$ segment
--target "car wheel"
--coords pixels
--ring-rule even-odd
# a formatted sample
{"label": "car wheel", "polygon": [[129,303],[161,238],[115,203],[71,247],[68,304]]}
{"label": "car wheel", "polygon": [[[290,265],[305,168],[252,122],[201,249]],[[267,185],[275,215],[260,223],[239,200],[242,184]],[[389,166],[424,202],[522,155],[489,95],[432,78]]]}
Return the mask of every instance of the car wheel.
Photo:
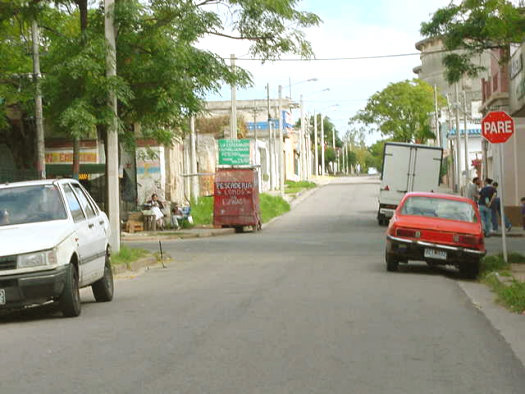
{"label": "car wheel", "polygon": [[107,254],[104,269],[104,276],[96,282],[92,284],[92,289],[94,297],[97,302],[110,302],[113,298],[114,290],[113,275],[109,256]]}
{"label": "car wheel", "polygon": [[393,255],[386,252],[385,253],[385,258],[387,271],[392,272],[394,272],[398,270],[399,261]]}
{"label": "car wheel", "polygon": [[236,226],[234,227],[235,233],[243,233],[244,231],[244,226]]}
{"label": "car wheel", "polygon": [[476,260],[478,261],[461,264],[459,268],[460,270],[461,275],[469,279],[475,279],[478,277],[480,270],[480,260]]}
{"label": "car wheel", "polygon": [[81,314],[81,306],[79,288],[79,275],[77,267],[73,264],[70,263],[67,268],[66,277],[64,288],[61,296],[59,302],[61,311],[65,317],[75,317]]}

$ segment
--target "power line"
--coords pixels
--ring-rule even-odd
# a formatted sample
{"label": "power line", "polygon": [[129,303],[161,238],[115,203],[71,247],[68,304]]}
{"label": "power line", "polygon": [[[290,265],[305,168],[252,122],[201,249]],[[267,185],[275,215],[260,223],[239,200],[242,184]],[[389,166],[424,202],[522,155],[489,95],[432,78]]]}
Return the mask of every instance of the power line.
{"label": "power line", "polygon": [[[417,52],[415,53],[394,54],[384,55],[363,56],[351,57],[345,57],[323,58],[314,58],[310,59],[302,58],[294,58],[274,59],[252,58],[236,58],[236,60],[243,61],[254,61],[277,62],[302,62],[325,61],[336,61],[359,60],[376,59],[389,58],[404,57],[420,55],[423,53]],[[228,60],[230,58],[223,58],[224,60]]]}

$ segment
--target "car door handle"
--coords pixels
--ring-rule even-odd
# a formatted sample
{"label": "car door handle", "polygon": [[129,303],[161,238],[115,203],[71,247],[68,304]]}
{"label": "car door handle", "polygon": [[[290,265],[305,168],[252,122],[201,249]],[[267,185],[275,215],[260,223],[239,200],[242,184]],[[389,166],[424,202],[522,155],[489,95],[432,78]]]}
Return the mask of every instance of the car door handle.
{"label": "car door handle", "polygon": [[90,228],[93,228],[95,226],[93,225],[95,224],[92,223],[88,224],[89,229]]}

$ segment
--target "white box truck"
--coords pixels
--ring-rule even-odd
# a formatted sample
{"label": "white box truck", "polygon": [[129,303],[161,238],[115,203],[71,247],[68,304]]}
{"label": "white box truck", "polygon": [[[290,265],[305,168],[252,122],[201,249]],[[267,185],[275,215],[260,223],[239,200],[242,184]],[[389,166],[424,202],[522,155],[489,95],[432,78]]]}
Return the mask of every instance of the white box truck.
{"label": "white box truck", "polygon": [[391,142],[387,142],[384,146],[383,166],[381,177],[381,184],[379,194],[379,206],[377,214],[377,218],[379,225],[386,225],[392,216],[400,201],[406,192],[415,191],[432,192],[436,191],[440,183],[440,177],[443,152],[443,148],[423,145]]}

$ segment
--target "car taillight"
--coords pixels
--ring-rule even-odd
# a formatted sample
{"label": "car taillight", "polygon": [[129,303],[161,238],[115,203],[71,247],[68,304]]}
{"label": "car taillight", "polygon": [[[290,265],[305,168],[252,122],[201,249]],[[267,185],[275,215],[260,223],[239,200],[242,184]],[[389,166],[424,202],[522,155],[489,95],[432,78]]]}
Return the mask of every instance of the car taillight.
{"label": "car taillight", "polygon": [[396,231],[396,234],[397,236],[414,238],[419,238],[421,234],[420,233],[420,232],[415,230],[409,229],[398,228]]}
{"label": "car taillight", "polygon": [[388,185],[387,185],[382,189],[385,191],[389,191],[390,189]]}
{"label": "car taillight", "polygon": [[479,244],[480,244],[480,238],[478,238],[474,236],[460,235],[458,238],[458,242],[464,244],[466,244],[476,246]]}

